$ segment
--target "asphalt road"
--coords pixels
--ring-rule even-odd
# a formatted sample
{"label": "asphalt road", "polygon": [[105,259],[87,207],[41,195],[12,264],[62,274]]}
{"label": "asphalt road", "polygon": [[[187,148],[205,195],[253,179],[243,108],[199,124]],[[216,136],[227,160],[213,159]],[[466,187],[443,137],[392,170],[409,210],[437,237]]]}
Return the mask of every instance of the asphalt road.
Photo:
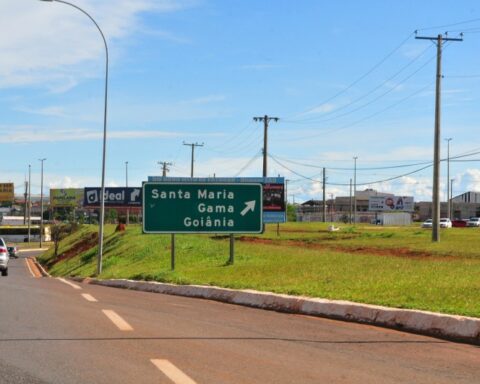
{"label": "asphalt road", "polygon": [[460,344],[368,326],[303,316],[285,314],[248,308],[204,300],[124,290],[70,282],[52,278],[34,278],[28,268],[24,257],[35,254],[31,252],[11,261],[8,277],[0,277],[0,384],[39,383],[109,383],[175,383],[179,384],[278,383],[480,383],[480,347]]}

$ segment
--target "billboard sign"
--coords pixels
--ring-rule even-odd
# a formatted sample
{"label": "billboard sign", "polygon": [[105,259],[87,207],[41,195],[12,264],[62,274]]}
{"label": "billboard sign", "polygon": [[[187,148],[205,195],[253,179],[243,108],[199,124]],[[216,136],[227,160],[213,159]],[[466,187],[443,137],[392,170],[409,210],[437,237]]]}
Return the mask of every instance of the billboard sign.
{"label": "billboard sign", "polygon": [[0,202],[13,202],[14,198],[14,184],[12,183],[0,183]]}
{"label": "billboard sign", "polygon": [[68,189],[50,189],[50,206],[54,208],[61,207],[80,207],[83,201],[84,189],[70,188]]}
{"label": "billboard sign", "polygon": [[196,178],[174,177],[148,176],[148,182],[187,182],[210,183],[259,183],[263,185],[263,223],[282,223],[286,222],[286,214],[285,191],[285,179],[282,177],[233,177],[207,178]]}
{"label": "billboard sign", "polygon": [[414,200],[413,196],[369,196],[369,211],[386,212],[397,211],[410,212],[414,212]]}
{"label": "billboard sign", "polygon": [[145,182],[143,186],[143,198],[144,202],[143,213],[143,233],[259,233],[263,231],[262,214],[263,197],[261,183],[191,183]]}
{"label": "billboard sign", "polygon": [[[109,188],[105,188],[104,199],[104,203],[106,207],[138,207],[142,206],[142,199],[141,188],[127,187],[113,187]],[[84,206],[89,207],[100,207],[101,188],[97,187],[86,187],[84,190]]]}

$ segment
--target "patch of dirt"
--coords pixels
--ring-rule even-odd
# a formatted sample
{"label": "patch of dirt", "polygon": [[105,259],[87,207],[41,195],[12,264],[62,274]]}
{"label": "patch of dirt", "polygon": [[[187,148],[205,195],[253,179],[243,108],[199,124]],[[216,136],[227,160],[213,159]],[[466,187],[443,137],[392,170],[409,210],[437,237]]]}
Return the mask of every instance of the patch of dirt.
{"label": "patch of dirt", "polygon": [[426,251],[414,250],[406,248],[384,249],[380,248],[361,246],[346,246],[326,244],[315,242],[308,240],[304,241],[300,240],[277,240],[254,237],[245,237],[243,236],[236,239],[239,241],[260,244],[294,247],[298,248],[299,247],[310,249],[328,250],[333,251],[362,254],[369,255],[388,256],[419,259],[438,260],[446,260],[450,259],[454,260],[459,259],[452,256],[435,255]]}
{"label": "patch of dirt", "polygon": [[49,268],[59,262],[68,259],[72,258],[80,254],[97,245],[98,241],[98,233],[91,233],[89,236],[83,239],[76,243],[69,249],[65,252],[59,255],[49,264]]}

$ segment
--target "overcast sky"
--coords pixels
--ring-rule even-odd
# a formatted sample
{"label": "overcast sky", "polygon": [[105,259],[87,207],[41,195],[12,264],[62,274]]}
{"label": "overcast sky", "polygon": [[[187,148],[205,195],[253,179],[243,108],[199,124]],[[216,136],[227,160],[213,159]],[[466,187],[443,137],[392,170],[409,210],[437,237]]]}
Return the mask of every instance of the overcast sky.
{"label": "overcast sky", "polygon": [[[435,75],[435,43],[415,39],[414,31],[425,37],[447,32],[451,38],[464,31],[464,41],[444,44],[443,62],[442,117],[442,157],[447,158],[446,138],[450,138],[450,156],[470,155],[451,162],[450,178],[454,179],[454,194],[480,189],[480,131],[477,126],[480,116],[480,4],[476,1],[418,1],[228,0],[71,0],[94,17],[107,38],[110,55],[110,70],[106,185],[117,186],[125,185],[125,161],[129,162],[129,185],[140,185],[150,175],[160,175],[159,161],[173,162],[169,176],[190,176],[190,148],[181,143],[205,143],[196,149],[195,176],[262,176],[263,124],[254,122],[253,117],[267,115],[281,119],[269,124],[269,175],[289,178],[289,200],[301,201],[321,197],[321,171],[326,166],[328,196],[348,195],[349,181],[353,176],[353,157],[357,155],[357,189],[371,188],[402,195],[414,195],[416,200],[431,200]],[[45,188],[100,186],[101,172],[105,54],[102,39],[92,22],[76,9],[60,3],[31,0],[0,0],[0,142],[3,157],[0,166],[1,182],[14,181],[17,194],[22,191],[29,163],[32,167],[32,193],[40,193],[40,158],[45,158]],[[442,165],[442,194],[446,196],[446,161]]]}

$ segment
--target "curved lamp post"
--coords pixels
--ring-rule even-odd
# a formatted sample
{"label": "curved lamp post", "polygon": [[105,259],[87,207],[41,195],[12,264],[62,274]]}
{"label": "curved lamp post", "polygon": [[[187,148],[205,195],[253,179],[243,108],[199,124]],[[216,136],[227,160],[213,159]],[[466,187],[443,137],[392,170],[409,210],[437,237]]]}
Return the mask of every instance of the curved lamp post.
{"label": "curved lamp post", "polygon": [[106,148],[107,126],[107,107],[108,85],[108,70],[109,66],[108,47],[104,34],[97,23],[86,11],[75,5],[66,1],[60,0],[39,0],[46,2],[56,2],[65,4],[75,8],[87,16],[95,25],[99,31],[105,45],[106,61],[105,89],[104,110],[104,120],[103,143],[102,170],[101,188],[100,205],[99,235],[99,245],[97,263],[97,275],[100,275],[102,271],[103,239],[104,227],[104,203],[105,181],[105,170]]}

